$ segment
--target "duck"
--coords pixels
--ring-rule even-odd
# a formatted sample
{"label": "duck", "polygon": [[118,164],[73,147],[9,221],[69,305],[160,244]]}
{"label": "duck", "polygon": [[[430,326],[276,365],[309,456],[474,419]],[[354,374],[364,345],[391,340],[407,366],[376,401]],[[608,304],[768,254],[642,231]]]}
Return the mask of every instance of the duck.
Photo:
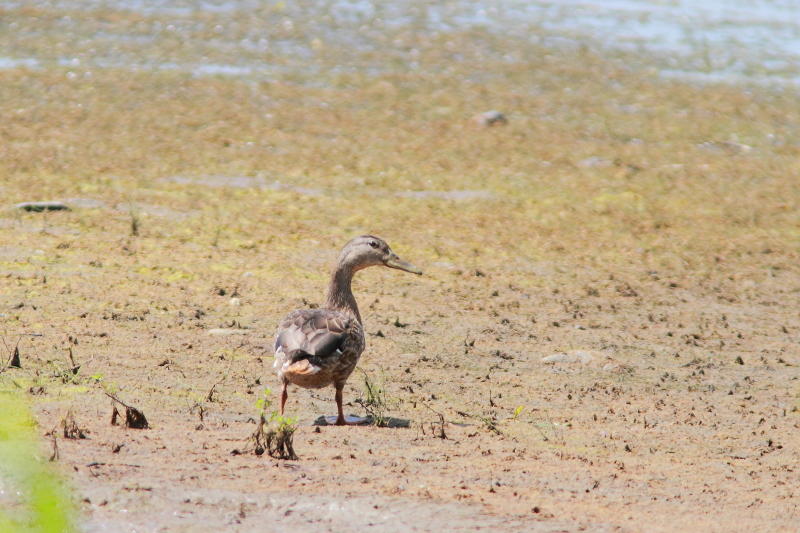
{"label": "duck", "polygon": [[343,247],[331,275],[325,302],[320,308],[295,310],[285,317],[278,327],[274,344],[274,368],[281,382],[280,399],[280,414],[284,414],[290,384],[305,388],[318,389],[333,385],[338,413],[336,417],[326,417],[326,422],[338,425],[352,425],[365,422],[355,417],[345,417],[343,410],[343,387],[355,368],[365,348],[365,337],[361,314],[351,288],[351,283],[355,273],[368,267],[381,266],[421,275],[422,271],[414,265],[399,258],[384,240],[372,235],[362,235],[351,240]]}

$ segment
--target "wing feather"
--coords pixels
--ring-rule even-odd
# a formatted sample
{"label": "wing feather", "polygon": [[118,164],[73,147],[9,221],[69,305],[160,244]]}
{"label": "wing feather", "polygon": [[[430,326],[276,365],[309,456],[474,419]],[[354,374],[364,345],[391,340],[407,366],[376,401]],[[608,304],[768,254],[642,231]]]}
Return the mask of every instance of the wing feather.
{"label": "wing feather", "polygon": [[297,351],[301,351],[320,359],[324,359],[331,356],[341,347],[349,332],[351,324],[351,319],[336,310],[322,309],[296,311],[288,316],[280,325],[275,343],[275,350],[281,349],[287,354]]}

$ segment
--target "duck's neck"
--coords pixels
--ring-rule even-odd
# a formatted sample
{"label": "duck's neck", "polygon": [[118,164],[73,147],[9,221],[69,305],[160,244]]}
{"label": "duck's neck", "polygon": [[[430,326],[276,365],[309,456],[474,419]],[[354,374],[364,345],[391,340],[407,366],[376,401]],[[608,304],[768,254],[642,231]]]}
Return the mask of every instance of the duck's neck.
{"label": "duck's neck", "polygon": [[361,323],[361,318],[356,301],[352,293],[351,287],[351,283],[354,271],[349,265],[341,263],[333,270],[325,304],[325,308],[334,309],[345,312],[353,316]]}

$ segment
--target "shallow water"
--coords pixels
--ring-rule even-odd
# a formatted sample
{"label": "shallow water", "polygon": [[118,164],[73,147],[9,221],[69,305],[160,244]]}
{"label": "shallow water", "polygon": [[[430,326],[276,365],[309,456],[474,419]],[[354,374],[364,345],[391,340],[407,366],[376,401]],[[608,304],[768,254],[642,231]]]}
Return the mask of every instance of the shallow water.
{"label": "shallow water", "polygon": [[[408,43],[407,33],[428,36],[477,28],[499,35],[554,46],[586,46],[637,52],[649,57],[648,63],[666,77],[684,77],[699,81],[751,82],[780,85],[800,84],[800,19],[795,1],[775,0],[752,3],[741,0],[696,2],[677,0],[655,2],[642,0],[589,0],[474,2],[465,0],[443,3],[424,0],[388,4],[371,0],[331,0],[320,2],[280,2],[269,6],[254,0],[185,0],[181,1],[59,0],[37,3],[37,14],[26,12],[26,1],[0,0],[0,7],[12,15],[0,25],[0,35],[5,43],[0,68],[46,68],[52,64],[79,69],[118,68],[183,71],[197,77],[214,76],[260,79],[270,79],[290,75],[312,76],[319,71],[358,71],[369,74],[399,69],[424,69],[415,59],[420,52]],[[116,13],[123,22],[111,22],[98,15]],[[316,59],[318,51],[330,53],[325,65]],[[56,46],[36,46],[49,38]],[[367,55],[382,52],[378,58]]]}

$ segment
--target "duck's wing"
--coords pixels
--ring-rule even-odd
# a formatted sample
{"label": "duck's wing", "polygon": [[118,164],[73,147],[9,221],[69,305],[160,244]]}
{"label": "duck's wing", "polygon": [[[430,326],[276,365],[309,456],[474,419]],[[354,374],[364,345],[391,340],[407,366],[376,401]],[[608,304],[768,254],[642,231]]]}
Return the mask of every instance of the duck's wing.
{"label": "duck's wing", "polygon": [[312,356],[316,359],[323,359],[333,356],[341,347],[350,332],[353,318],[334,310],[322,309],[295,310],[279,326],[275,342],[275,352],[280,352],[293,359]]}

